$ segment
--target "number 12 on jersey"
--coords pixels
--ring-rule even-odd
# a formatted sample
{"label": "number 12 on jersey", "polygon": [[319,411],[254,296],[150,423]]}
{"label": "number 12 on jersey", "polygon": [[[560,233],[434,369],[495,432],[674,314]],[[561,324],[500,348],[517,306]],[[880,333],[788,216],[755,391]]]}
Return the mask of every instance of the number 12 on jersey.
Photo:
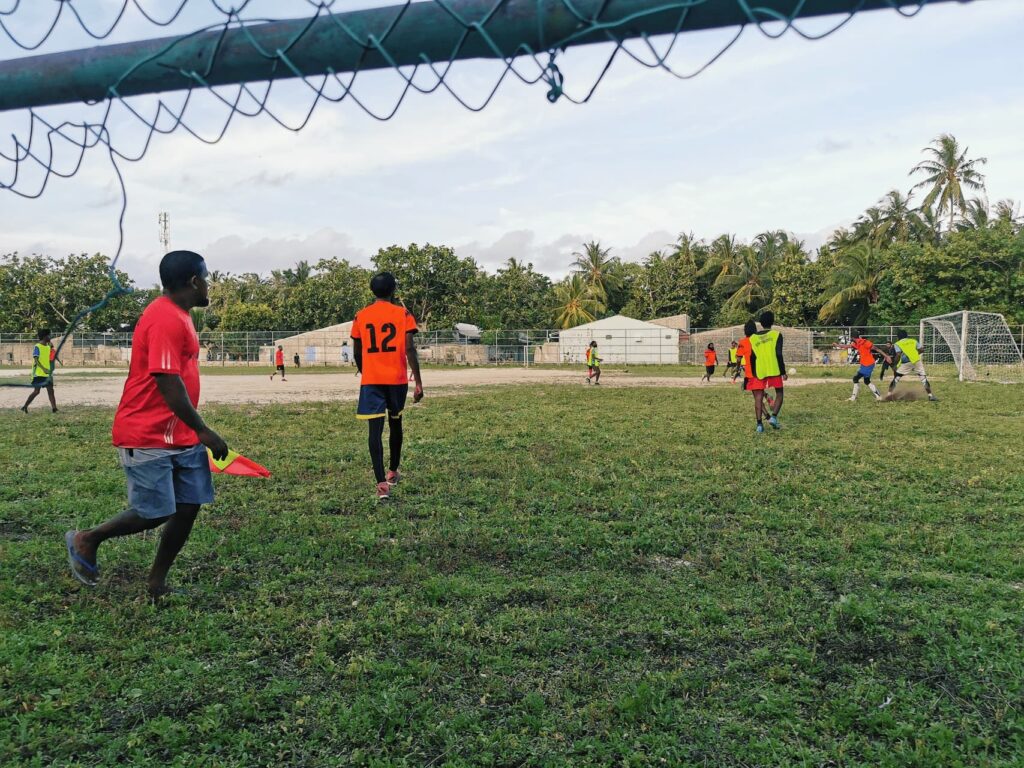
{"label": "number 12 on jersey", "polygon": [[[367,353],[392,352],[396,352],[397,348],[393,343],[397,333],[397,327],[392,323],[385,323],[381,325],[379,331],[373,324],[367,323],[365,327],[368,334],[370,343],[366,350]],[[378,334],[381,335],[380,345],[378,348]]]}

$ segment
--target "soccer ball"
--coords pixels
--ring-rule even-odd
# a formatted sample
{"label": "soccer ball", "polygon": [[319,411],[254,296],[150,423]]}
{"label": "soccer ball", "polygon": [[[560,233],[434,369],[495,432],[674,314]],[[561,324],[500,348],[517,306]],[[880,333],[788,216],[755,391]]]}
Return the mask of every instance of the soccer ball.
{"label": "soccer ball", "polygon": [[788,372],[790,374],[788,375],[793,375],[796,373],[796,369],[793,367],[791,367]]}

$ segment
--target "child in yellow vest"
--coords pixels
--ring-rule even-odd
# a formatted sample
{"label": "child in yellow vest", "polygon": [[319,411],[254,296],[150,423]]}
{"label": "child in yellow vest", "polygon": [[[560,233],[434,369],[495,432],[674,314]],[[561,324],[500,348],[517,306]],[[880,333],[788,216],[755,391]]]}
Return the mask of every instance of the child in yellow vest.
{"label": "child in yellow vest", "polygon": [[29,406],[39,394],[42,388],[46,389],[53,413],[57,412],[52,376],[52,372],[55,361],[55,350],[52,345],[50,332],[47,328],[39,331],[38,338],[39,342],[33,346],[32,386],[33,390],[20,410],[26,413]]}
{"label": "child in yellow vest", "polygon": [[587,377],[587,383],[598,385],[601,373],[600,368],[601,359],[597,356],[597,341],[591,341],[586,351]]}

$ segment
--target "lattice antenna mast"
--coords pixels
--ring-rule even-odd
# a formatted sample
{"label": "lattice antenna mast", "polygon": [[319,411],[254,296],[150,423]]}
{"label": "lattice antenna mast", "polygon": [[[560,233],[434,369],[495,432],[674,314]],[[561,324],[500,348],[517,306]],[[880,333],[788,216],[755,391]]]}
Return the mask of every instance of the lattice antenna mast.
{"label": "lattice antenna mast", "polygon": [[170,225],[168,212],[162,212],[158,214],[159,236],[164,255],[170,251]]}

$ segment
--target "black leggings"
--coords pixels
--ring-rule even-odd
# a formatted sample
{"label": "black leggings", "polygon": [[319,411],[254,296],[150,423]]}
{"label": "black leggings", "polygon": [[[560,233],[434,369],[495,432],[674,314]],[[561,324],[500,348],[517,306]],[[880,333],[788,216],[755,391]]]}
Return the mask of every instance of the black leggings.
{"label": "black leggings", "polygon": [[[369,429],[368,445],[375,478],[377,483],[385,482],[386,477],[384,467],[383,442],[383,434],[385,418],[375,418],[368,421]],[[389,447],[390,451],[389,464],[391,471],[397,471],[400,463],[403,440],[403,429],[401,415],[397,418],[388,418],[389,434]]]}
{"label": "black leggings", "polygon": [[852,380],[854,384],[858,383],[862,378],[866,386],[871,384],[871,379],[870,375],[866,376],[862,376],[862,374],[858,372],[858,373],[854,375]]}

